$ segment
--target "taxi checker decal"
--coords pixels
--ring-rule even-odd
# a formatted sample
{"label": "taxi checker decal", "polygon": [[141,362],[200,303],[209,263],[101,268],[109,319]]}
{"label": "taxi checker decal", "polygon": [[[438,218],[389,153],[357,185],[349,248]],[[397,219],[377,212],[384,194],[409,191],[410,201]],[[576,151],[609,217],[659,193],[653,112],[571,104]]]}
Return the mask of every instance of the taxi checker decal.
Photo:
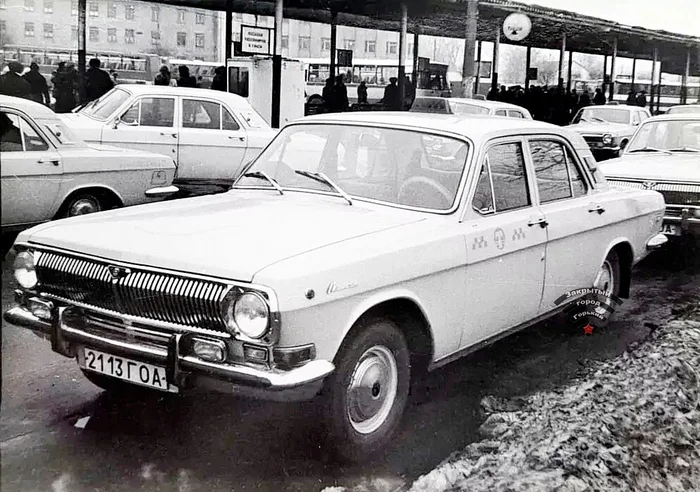
{"label": "taxi checker decal", "polygon": [[515,229],[513,233],[512,240],[514,241],[523,239],[527,238],[522,228],[520,226],[519,228]]}
{"label": "taxi checker decal", "polygon": [[488,243],[484,237],[483,235],[478,237],[474,237],[474,240],[472,246],[472,250],[480,249],[488,247]]}

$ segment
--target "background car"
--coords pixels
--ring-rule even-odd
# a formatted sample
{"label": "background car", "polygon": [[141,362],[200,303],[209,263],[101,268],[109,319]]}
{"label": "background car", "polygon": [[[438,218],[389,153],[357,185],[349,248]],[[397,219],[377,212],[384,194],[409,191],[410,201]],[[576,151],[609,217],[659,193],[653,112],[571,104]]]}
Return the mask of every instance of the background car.
{"label": "background car", "polygon": [[0,151],[2,155],[1,175],[2,191],[2,233],[9,234],[35,224],[55,219],[96,212],[113,208],[153,202],[178,190],[171,185],[175,172],[175,164],[171,158],[148,152],[103,146],[88,146],[52,111],[45,106],[29,100],[0,95]]}
{"label": "background car", "polygon": [[675,114],[657,116],[646,120],[635,134],[621,157],[601,164],[600,168],[608,178],[609,184],[621,187],[640,189],[650,189],[658,191],[664,196],[666,204],[663,232],[672,237],[691,235],[700,237],[700,114]]}
{"label": "background car", "polygon": [[505,116],[532,120],[532,116],[528,110],[519,106],[507,103],[477,99],[459,98],[429,97],[416,97],[410,111],[412,112],[425,113],[467,115],[484,115]]}
{"label": "background car", "polygon": [[624,105],[589,106],[579,109],[568,128],[578,133],[585,139],[594,155],[599,160],[619,156],[626,146],[640,123],[652,116],[646,108]]}
{"label": "background car", "polygon": [[700,104],[687,104],[685,105],[678,105],[670,107],[665,114],[684,114],[689,113],[700,114]]}
{"label": "background car", "polygon": [[171,157],[177,164],[176,184],[181,188],[201,184],[219,183],[225,187],[231,184],[245,164],[253,160],[270,141],[276,133],[243,97],[225,92],[203,89],[148,85],[119,85],[101,98],[75,113],[60,116],[87,141],[156,152]]}

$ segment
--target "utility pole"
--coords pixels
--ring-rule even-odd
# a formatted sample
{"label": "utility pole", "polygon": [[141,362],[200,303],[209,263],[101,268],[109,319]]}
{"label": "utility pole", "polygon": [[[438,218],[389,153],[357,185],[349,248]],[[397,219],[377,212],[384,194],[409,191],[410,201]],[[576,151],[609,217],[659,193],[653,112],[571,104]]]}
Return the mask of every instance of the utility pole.
{"label": "utility pole", "polygon": [[476,50],[478,17],[479,13],[478,6],[478,0],[467,0],[467,12],[464,56],[462,72],[462,84],[461,97],[472,97],[474,93],[475,75],[475,68],[474,55]]}
{"label": "utility pole", "polygon": [[86,98],[85,82],[86,68],[86,10],[87,0],[78,0],[78,67],[79,81],[80,103],[84,103]]}

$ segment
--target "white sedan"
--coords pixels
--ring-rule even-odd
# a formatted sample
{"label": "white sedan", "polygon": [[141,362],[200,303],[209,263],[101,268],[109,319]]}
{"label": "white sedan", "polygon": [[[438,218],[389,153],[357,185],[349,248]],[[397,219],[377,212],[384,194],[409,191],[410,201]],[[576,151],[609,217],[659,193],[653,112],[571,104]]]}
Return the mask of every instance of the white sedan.
{"label": "white sedan", "polygon": [[170,87],[151,85],[119,85],[101,98],[76,112],[61,116],[86,141],[155,152],[168,156],[177,163],[176,184],[183,186],[219,182],[224,185],[230,185],[244,165],[253,160],[272,139],[277,134],[244,98],[230,93],[205,89]]}
{"label": "white sedan", "polygon": [[2,232],[10,232],[53,219],[85,214],[118,207],[147,203],[176,191],[171,185],[175,172],[175,165],[171,158],[152,153],[104,146],[89,146],[72,132],[50,109],[33,101],[0,95],[0,150],[2,154],[1,176],[2,190]]}
{"label": "white sedan", "polygon": [[657,191],[610,189],[582,138],[558,126],[511,118],[360,112],[309,117],[287,125],[226,193],[71,220],[54,227],[36,227],[18,237],[15,276],[21,288],[17,306],[5,313],[6,321],[52,337],[54,351],[77,360],[86,377],[108,391],[131,383],[170,393],[198,387],[274,399],[312,398],[321,393],[331,442],[341,458],[365,459],[387,444],[398,429],[412,382],[425,373],[499,338],[578,303],[581,290],[597,288],[601,296],[629,297],[633,264],[667,241],[660,232],[664,201]]}
{"label": "white sedan", "polygon": [[601,160],[619,155],[624,150],[633,134],[641,123],[651,116],[648,109],[636,106],[622,105],[606,105],[604,106],[589,106],[580,109],[573,119],[569,129],[579,133],[585,140],[597,159]]}
{"label": "white sedan", "polygon": [[528,110],[520,106],[508,103],[497,101],[464,98],[432,97],[416,97],[410,111],[412,112],[442,114],[467,115],[487,115],[511,117],[532,120],[533,118]]}

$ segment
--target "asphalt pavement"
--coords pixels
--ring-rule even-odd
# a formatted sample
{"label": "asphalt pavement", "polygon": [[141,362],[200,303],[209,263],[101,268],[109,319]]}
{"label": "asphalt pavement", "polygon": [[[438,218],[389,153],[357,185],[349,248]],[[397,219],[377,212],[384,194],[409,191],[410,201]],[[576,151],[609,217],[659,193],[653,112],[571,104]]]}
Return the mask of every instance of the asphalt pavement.
{"label": "asphalt pavement", "polygon": [[[477,430],[483,419],[478,402],[486,395],[509,397],[555,388],[575,377],[584,359],[605,359],[621,354],[629,343],[644,336],[651,327],[673,317],[674,311],[700,299],[700,267],[670,265],[688,253],[673,248],[652,255],[635,268],[632,297],[619,308],[612,323],[590,336],[571,330],[561,319],[543,323],[519,333],[427,376],[411,399],[400,433],[386,453],[367,464],[348,466],[332,462],[321,443],[320,412],[316,403],[279,404],[247,400],[225,395],[194,395],[172,398],[134,396],[130,399],[113,399],[87,381],[74,362],[51,352],[49,344],[27,331],[2,321],[2,400],[0,408],[0,451],[2,455],[0,486],[4,492],[171,491],[317,491],[329,486],[370,485],[376,490],[397,490],[436,466],[451,453],[478,439]],[[11,254],[2,264],[2,311],[12,304]]]}

